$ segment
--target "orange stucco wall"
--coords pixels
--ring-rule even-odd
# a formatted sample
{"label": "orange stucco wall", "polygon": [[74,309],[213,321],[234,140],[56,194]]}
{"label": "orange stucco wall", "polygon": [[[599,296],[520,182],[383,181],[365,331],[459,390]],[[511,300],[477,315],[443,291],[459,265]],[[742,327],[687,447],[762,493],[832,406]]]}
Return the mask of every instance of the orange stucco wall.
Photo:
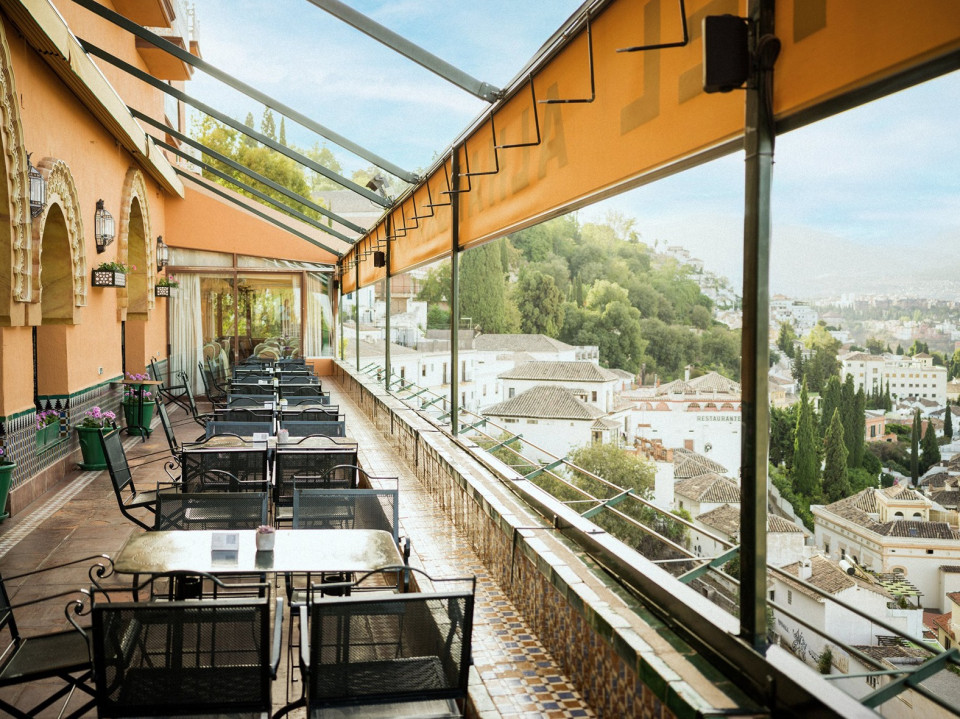
{"label": "orange stucco wall", "polygon": [[171,198],[167,201],[166,214],[167,233],[163,239],[171,246],[273,258],[279,258],[331,264],[337,260],[333,254],[302,240],[190,183],[185,181],[185,199]]}
{"label": "orange stucco wall", "polygon": [[[86,265],[87,305],[77,309],[78,324],[47,328],[38,333],[38,388],[40,394],[66,394],[85,389],[122,373],[121,328],[118,313],[118,289],[90,287],[90,270],[102,261],[119,260],[120,236],[101,254],[97,254],[93,235],[96,201],[101,198],[115,219],[119,236],[125,177],[135,162],[50,69],[42,57],[24,41],[15,26],[3,17],[18,94],[25,144],[35,166],[48,157],[67,164],[76,190]],[[32,334],[29,327],[1,329],[3,354],[0,375],[0,415],[8,415],[33,407]],[[128,350],[128,364],[133,354],[139,360],[127,369],[141,370],[144,360],[154,355],[166,356],[167,337],[165,300],[157,300],[147,322],[128,322],[127,333],[135,342]],[[157,235],[165,234],[164,197],[156,183],[143,171],[150,224],[146,243],[154,243]],[[133,61],[133,38],[117,28],[97,26],[97,43]],[[148,94],[130,88],[135,100],[162,112],[162,98],[149,101]],[[66,1],[61,9],[66,17],[75,13],[78,6]],[[28,315],[39,325],[39,306]],[[119,85],[129,85],[133,80],[116,78]],[[156,267],[144,267],[138,270],[156,274]],[[130,48],[126,53],[118,50],[125,44]]]}

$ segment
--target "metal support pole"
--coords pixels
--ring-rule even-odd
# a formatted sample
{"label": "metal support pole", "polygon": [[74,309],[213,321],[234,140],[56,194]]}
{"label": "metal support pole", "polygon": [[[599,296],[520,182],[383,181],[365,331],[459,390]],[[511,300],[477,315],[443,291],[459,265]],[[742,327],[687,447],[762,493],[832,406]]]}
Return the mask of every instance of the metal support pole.
{"label": "metal support pole", "polygon": [[774,142],[774,126],[772,114],[772,67],[775,55],[765,62],[764,42],[774,36],[774,0],[750,0],[751,45],[754,70],[748,83],[745,118],[745,206],[743,252],[743,286],[741,468],[741,533],[740,636],[759,651],[766,652],[766,506],[769,427],[770,422],[768,393],[769,321],[770,200]]}
{"label": "metal support pole", "polygon": [[339,280],[337,283],[338,299],[337,306],[337,313],[339,320],[339,332],[336,337],[337,345],[335,349],[335,355],[339,357],[341,361],[345,361],[345,340],[343,324],[344,316],[343,297],[343,267],[342,262],[339,265]]}
{"label": "metal support pole", "polygon": [[458,154],[459,150],[455,146],[452,153],[451,168],[451,176],[455,184],[454,191],[451,195],[451,243],[452,247],[451,264],[451,288],[450,317],[451,339],[451,410],[450,414],[452,435],[456,436],[458,432],[459,410],[459,402],[458,398],[459,388],[459,317],[460,313],[459,280],[459,162]]}
{"label": "metal support pole", "polygon": [[355,309],[355,333],[356,355],[356,365],[359,372],[360,367],[360,297],[359,293],[360,289],[360,280],[359,253],[356,253],[355,262],[355,301],[354,305]]}
{"label": "metal support pole", "polygon": [[391,385],[391,325],[390,321],[391,307],[391,272],[390,274],[391,243],[390,239],[391,233],[391,216],[388,214],[385,221],[386,244],[385,253],[385,317],[385,369],[386,373],[385,380],[385,388],[389,392]]}

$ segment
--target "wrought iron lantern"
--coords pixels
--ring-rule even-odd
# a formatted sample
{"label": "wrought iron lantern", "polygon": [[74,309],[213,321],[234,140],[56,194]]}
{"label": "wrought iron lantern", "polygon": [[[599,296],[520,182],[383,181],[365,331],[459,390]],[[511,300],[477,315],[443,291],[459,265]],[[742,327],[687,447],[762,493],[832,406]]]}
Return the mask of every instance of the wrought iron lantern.
{"label": "wrought iron lantern", "polygon": [[156,257],[157,271],[159,272],[169,264],[169,248],[163,241],[162,236],[158,236],[156,244]]}
{"label": "wrought iron lantern", "polygon": [[96,249],[98,253],[103,253],[108,245],[114,240],[115,234],[115,221],[111,214],[104,209],[104,200],[100,199],[96,202],[95,223],[95,237]]}
{"label": "wrought iron lantern", "polygon": [[30,205],[31,216],[36,217],[42,213],[46,203],[46,183],[43,177],[40,173],[32,164],[30,158],[32,153],[27,153],[29,189]]}

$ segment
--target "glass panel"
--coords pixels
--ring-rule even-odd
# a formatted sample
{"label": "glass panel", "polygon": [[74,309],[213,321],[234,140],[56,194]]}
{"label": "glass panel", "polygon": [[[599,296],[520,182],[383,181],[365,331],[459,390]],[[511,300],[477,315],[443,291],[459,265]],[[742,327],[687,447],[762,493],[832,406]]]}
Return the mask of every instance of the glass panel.
{"label": "glass panel", "polygon": [[200,311],[203,346],[203,357],[205,361],[214,360],[219,361],[224,371],[236,361],[234,342],[235,332],[234,278],[227,276],[213,276],[205,275],[199,277],[200,293]]}
{"label": "glass panel", "polygon": [[327,356],[332,356],[333,328],[333,317],[331,304],[328,292],[329,276],[316,273],[308,273],[306,281],[307,312],[305,320],[304,353],[306,357]]}
{"label": "glass panel", "polygon": [[233,267],[233,255],[228,253],[218,253],[205,251],[171,247],[169,251],[170,257],[170,264],[174,266],[197,267]]}
{"label": "glass panel", "polygon": [[238,281],[238,300],[239,308],[238,329],[240,354],[244,357],[254,354],[281,357],[299,357],[301,353],[301,289],[299,276],[272,274],[240,275]]}
{"label": "glass panel", "polygon": [[332,269],[329,265],[323,264],[282,259],[237,255],[237,266],[241,268],[280,269],[285,271],[304,270],[318,272],[331,273]]}

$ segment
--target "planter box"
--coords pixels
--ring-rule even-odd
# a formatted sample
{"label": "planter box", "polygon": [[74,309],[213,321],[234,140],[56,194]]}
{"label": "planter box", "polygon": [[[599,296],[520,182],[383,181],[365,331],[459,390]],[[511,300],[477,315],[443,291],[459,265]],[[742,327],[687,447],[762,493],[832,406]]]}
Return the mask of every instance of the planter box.
{"label": "planter box", "polygon": [[155,285],[155,297],[173,297],[177,296],[179,287]]}
{"label": "planter box", "polygon": [[60,431],[59,423],[54,423],[52,424],[46,425],[37,431],[36,439],[37,443],[37,448],[40,449],[54,443],[59,439]]}
{"label": "planter box", "polygon": [[103,270],[92,270],[92,286],[97,287],[126,287],[126,274],[122,272]]}

